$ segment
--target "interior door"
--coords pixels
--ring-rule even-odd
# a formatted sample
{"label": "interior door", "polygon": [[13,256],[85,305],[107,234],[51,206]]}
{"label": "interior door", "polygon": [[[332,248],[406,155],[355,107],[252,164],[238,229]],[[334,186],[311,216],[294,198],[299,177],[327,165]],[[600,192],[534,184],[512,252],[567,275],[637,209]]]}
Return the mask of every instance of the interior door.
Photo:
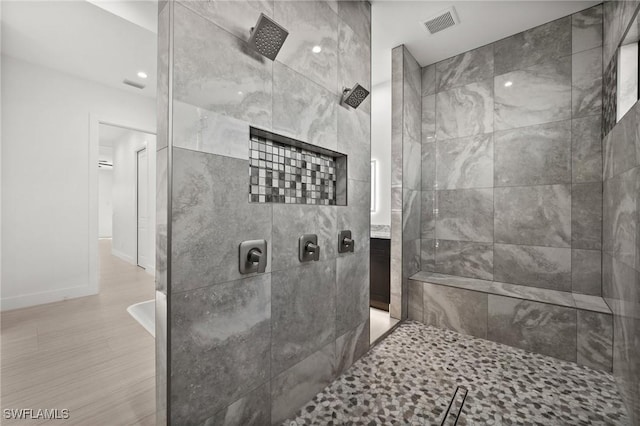
{"label": "interior door", "polygon": [[149,245],[148,187],[148,171],[147,148],[137,151],[137,232],[137,262],[138,266],[145,268],[149,265]]}

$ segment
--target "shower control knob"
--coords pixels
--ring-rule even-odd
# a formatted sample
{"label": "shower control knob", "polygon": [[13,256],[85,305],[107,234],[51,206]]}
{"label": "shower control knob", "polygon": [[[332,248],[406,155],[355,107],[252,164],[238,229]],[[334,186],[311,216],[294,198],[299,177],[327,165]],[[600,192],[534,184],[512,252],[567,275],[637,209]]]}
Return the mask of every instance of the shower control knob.
{"label": "shower control knob", "polygon": [[248,263],[249,262],[255,264],[259,264],[261,259],[263,255],[261,250],[257,248],[252,248],[249,252],[247,256]]}
{"label": "shower control knob", "polygon": [[338,253],[354,252],[355,241],[352,238],[352,234],[350,230],[344,230],[339,232],[338,243]]}
{"label": "shower control knob", "polygon": [[302,262],[315,261],[319,261],[320,251],[320,247],[317,243],[317,234],[304,234],[299,239],[299,260]]}
{"label": "shower control knob", "polygon": [[251,240],[242,242],[239,247],[239,270],[241,274],[258,273],[263,273],[266,271],[267,261],[267,244],[266,240]]}

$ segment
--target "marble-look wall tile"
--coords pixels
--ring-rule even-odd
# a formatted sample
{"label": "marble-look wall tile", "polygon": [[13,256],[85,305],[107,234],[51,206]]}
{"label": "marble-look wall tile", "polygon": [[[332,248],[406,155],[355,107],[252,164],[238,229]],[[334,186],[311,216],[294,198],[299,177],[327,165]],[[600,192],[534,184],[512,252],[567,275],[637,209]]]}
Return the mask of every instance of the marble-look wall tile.
{"label": "marble-look wall tile", "polygon": [[[173,155],[172,245],[171,250],[172,263],[171,292],[177,292],[247,277],[239,273],[238,260],[238,243],[245,240],[266,239],[270,245],[272,225],[272,205],[248,203],[248,161],[174,148]],[[268,260],[267,273],[271,267],[272,261]]]}
{"label": "marble-look wall tile", "polygon": [[271,376],[279,374],[335,340],[336,314],[336,281],[336,261],[332,260],[323,262],[312,262],[272,274],[272,293],[271,362]]}
{"label": "marble-look wall tile", "polygon": [[[421,267],[421,239],[405,239],[403,242],[403,275],[405,278],[403,285],[406,285],[407,278],[420,271]],[[406,298],[406,291],[402,296]],[[403,292],[407,290],[403,288]]]}
{"label": "marble-look wall tile", "polygon": [[[348,187],[348,205],[337,207],[338,231],[343,230],[351,230],[355,244],[354,248],[355,252],[369,251],[370,213],[370,183],[350,179],[347,183]],[[333,244],[337,244],[335,238]]]}
{"label": "marble-look wall tile", "polygon": [[155,295],[155,394],[155,411],[156,421],[167,425],[167,418],[168,394],[168,381],[169,373],[167,356],[169,349],[169,342],[167,336],[167,326],[168,322],[167,309],[167,297],[166,293],[156,290]]}
{"label": "marble-look wall tile", "polygon": [[493,208],[494,202],[493,189],[466,189],[464,190],[445,190],[436,192],[437,211],[436,228],[436,239],[465,241],[493,242]]}
{"label": "marble-look wall tile", "polygon": [[428,143],[423,143],[421,147],[421,190],[428,190],[437,189],[436,184],[436,142],[430,142]]}
{"label": "marble-look wall tile", "polygon": [[354,179],[369,182],[371,175],[371,117],[367,112],[360,110],[351,110],[341,107],[337,109],[338,128],[337,151],[348,156],[347,174],[349,179]]}
{"label": "marble-look wall tile", "polygon": [[289,417],[321,390],[330,384],[335,376],[335,342],[331,342],[325,346],[274,378],[271,383],[271,424],[278,424]]}
{"label": "marble-look wall tile", "polygon": [[403,254],[402,237],[402,211],[391,211],[391,235],[390,254],[391,258],[390,263],[390,306],[389,310],[392,318],[400,319],[402,314],[402,275],[403,271],[402,258]]}
{"label": "marble-look wall tile", "polygon": [[404,50],[403,57],[403,101],[402,105],[403,113],[403,145],[408,142],[415,143],[420,143],[422,139],[421,135],[422,121],[422,114],[421,107],[422,103],[421,90],[421,68],[415,59],[407,49],[403,46]]}
{"label": "marble-look wall tile", "polygon": [[571,260],[571,272],[572,292],[598,296],[602,296],[602,289],[601,280],[602,276],[601,265],[601,251],[597,250],[585,250],[573,249]]}
{"label": "marble-look wall tile", "polygon": [[494,91],[493,82],[491,79],[440,92],[436,96],[436,136],[438,140],[442,140],[492,132],[494,128],[493,112],[494,108]]}
{"label": "marble-look wall tile", "polygon": [[517,244],[558,247],[570,247],[571,239],[571,185],[549,185],[547,186],[513,187],[495,188],[494,192],[495,212],[495,242],[511,244]]}
{"label": "marble-look wall tile", "polygon": [[626,264],[633,267],[635,263],[636,237],[637,230],[638,186],[638,177],[640,173],[640,168],[634,168],[612,179],[605,181],[603,199],[603,250],[611,254],[617,259]]}
{"label": "marble-look wall tile", "polygon": [[614,299],[636,303],[640,300],[640,275],[635,269],[612,256],[609,253],[603,252],[603,261],[602,265],[603,273],[603,297],[606,299]]}
{"label": "marble-look wall tile", "polygon": [[488,188],[493,186],[494,147],[492,134],[484,134],[475,136],[436,142],[437,185],[438,189]]}
{"label": "marble-look wall tile", "polygon": [[329,149],[335,150],[337,143],[337,112],[339,97],[336,93],[328,90],[312,82],[302,75],[276,61],[273,66],[273,129],[281,134]]}
{"label": "marble-look wall tile", "polygon": [[636,0],[628,1],[619,1],[605,1],[603,4],[603,59],[605,64],[610,62],[615,54],[616,50],[622,39],[634,15],[637,8],[640,3]]}
{"label": "marble-look wall tile", "polygon": [[[325,1],[308,1],[304,2],[290,1],[276,1],[274,8],[274,19],[281,25],[289,31],[289,35],[285,41],[277,57],[278,61],[328,90],[333,91],[337,85],[338,57],[338,16]],[[318,53],[311,51],[315,45],[320,45],[323,49]]]}
{"label": "marble-look wall tile", "polygon": [[353,29],[353,31],[364,41],[365,46],[369,47],[371,42],[371,6],[369,2],[365,1],[338,1],[338,16]]}
{"label": "marble-look wall tile", "polygon": [[390,269],[390,305],[389,310],[392,318],[401,318],[402,296],[402,211],[391,211],[391,218]]}
{"label": "marble-look wall tile", "polygon": [[332,206],[293,205],[281,204],[273,204],[273,211],[271,269],[275,271],[286,270],[300,265],[298,249],[298,239],[301,235],[310,233],[318,235],[318,244],[320,248],[320,261],[335,259],[337,255],[336,236],[338,232],[337,227],[337,208]]}
{"label": "marble-look wall tile", "polygon": [[436,244],[436,240],[432,239],[421,239],[421,271],[435,271],[435,262]]}
{"label": "marble-look wall tile", "polygon": [[[603,118],[602,133],[603,137],[607,135],[616,124],[617,110],[617,56],[614,52],[614,56],[609,63],[610,64],[604,66],[603,79],[602,106],[602,120]],[[605,60],[602,64],[608,64]],[[607,2],[611,4],[615,2]]]}
{"label": "marble-look wall tile", "polygon": [[483,243],[460,241],[438,240],[436,248],[435,269],[436,272],[445,274],[489,280],[493,279],[493,274],[494,266],[493,261],[494,255],[492,243]]}
{"label": "marble-look wall tile", "polygon": [[170,12],[171,8],[163,7],[159,4],[159,8],[157,38],[158,53],[157,58],[157,89],[156,102],[157,130],[156,149],[160,150],[167,147],[169,135],[168,132],[169,108],[169,68],[170,22]]}
{"label": "marble-look wall tile", "polygon": [[171,148],[163,148],[162,150],[158,150],[156,154],[156,209],[155,213],[156,217],[156,246],[155,277],[155,287],[157,291],[167,294],[167,266],[168,262],[167,255],[168,254],[167,247],[168,242],[167,235],[168,211],[168,150]]}
{"label": "marble-look wall tile", "polygon": [[421,170],[422,166],[421,162],[422,148],[422,143],[414,141],[405,137],[403,141],[403,161],[402,180],[403,188],[408,189],[417,190],[421,190],[421,179],[422,175]]}
{"label": "marble-look wall tile", "polygon": [[403,240],[414,239],[419,239],[421,234],[421,215],[422,193],[421,191],[407,189],[403,189]]}
{"label": "marble-look wall tile", "polygon": [[242,40],[248,40],[250,33],[249,29],[254,27],[261,13],[273,18],[273,0],[226,0],[212,1],[190,0],[180,0],[180,3],[206,18]]}
{"label": "marble-look wall tile", "polygon": [[[171,302],[171,424],[197,424],[212,416],[270,377],[269,354],[269,344],[271,329],[271,274],[263,274],[254,277],[180,293],[173,294]],[[203,362],[203,360],[215,360],[215,362]]]}
{"label": "marble-look wall tile", "polygon": [[[495,130],[503,130],[554,121],[571,119],[571,57],[565,57],[501,75],[495,77]],[[509,81],[512,85],[504,85]]]}
{"label": "marble-look wall tile", "polygon": [[492,44],[484,46],[441,61],[436,64],[436,91],[438,92],[460,86],[489,79],[493,77],[494,73],[494,51]]}
{"label": "marble-look wall tile", "polygon": [[423,97],[426,96],[431,95],[436,93],[436,66],[437,65],[433,64],[422,68],[422,90],[421,92]]}
{"label": "marble-look wall tile", "polygon": [[[344,21],[339,19],[338,56],[338,91],[340,92],[345,88],[352,88],[356,82],[357,82],[370,91],[371,85],[370,81],[371,77],[371,62],[369,46],[365,44],[365,39],[355,33]],[[366,109],[363,104],[362,106],[366,112],[370,112],[370,108]],[[370,98],[366,101],[370,102]]]}
{"label": "marble-look wall tile", "polygon": [[408,287],[408,319],[423,322],[423,283],[419,281],[409,280]]}
{"label": "marble-look wall tile", "polygon": [[208,419],[203,424],[203,426],[230,426],[253,425],[265,425],[271,423],[270,408],[271,410],[270,395],[270,384],[268,383],[250,392],[232,404]]}
{"label": "marble-look wall tile", "polygon": [[423,144],[435,141],[436,127],[436,94],[422,96],[422,134],[421,136]]}
{"label": "marble-look wall tile", "polygon": [[391,93],[392,111],[391,134],[391,147],[392,161],[391,186],[402,186],[403,156],[403,97],[404,63],[403,56],[404,50],[403,46],[398,46],[392,49],[392,64]]}
{"label": "marble-look wall tile", "polygon": [[598,182],[602,181],[602,174],[603,160],[601,130],[602,122],[601,117],[586,117],[572,120],[571,134],[572,144],[572,183]]}
{"label": "marble-look wall tile", "polygon": [[246,43],[178,3],[174,7],[175,11],[174,26],[174,44],[173,93],[174,99],[231,117],[250,122],[255,125],[267,128],[271,128],[272,96],[272,63],[267,59],[250,51]]}
{"label": "marble-look wall tile", "polygon": [[603,11],[602,5],[598,5],[574,14],[571,16],[572,22],[572,53],[575,53],[602,46],[603,38]]}
{"label": "marble-look wall tile", "polygon": [[620,174],[640,164],[640,159],[636,158],[636,142],[640,136],[640,129],[637,124],[640,113],[640,103],[637,103],[615,126],[612,131],[608,134],[604,141],[605,152],[604,157],[605,161],[604,170],[604,175],[606,179]]}
{"label": "marble-look wall tile", "polygon": [[495,55],[495,74],[498,75],[515,70],[520,70],[543,61],[570,55],[572,50],[572,41],[571,34],[572,30],[571,17],[565,17],[500,40],[494,43]]}
{"label": "marble-look wall tile", "polygon": [[435,191],[421,191],[422,198],[421,211],[421,239],[435,239],[435,221],[436,219],[434,210],[435,206]]}
{"label": "marble-look wall tile", "polygon": [[195,106],[178,101],[173,102],[173,146],[197,151],[210,153],[245,160],[249,160],[250,123],[220,114]]}
{"label": "marble-look wall tile", "polygon": [[539,185],[571,182],[571,120],[562,121],[503,131],[495,132],[495,186]]}
{"label": "marble-look wall tile", "polygon": [[487,306],[488,294],[450,287],[423,283],[424,309],[423,320],[426,324],[459,332],[483,338],[487,338]]}
{"label": "marble-look wall tile", "polygon": [[601,249],[602,245],[602,209],[603,203],[602,188],[602,184],[598,182],[596,183],[574,184],[572,186],[571,201],[572,199],[571,213],[572,229],[571,233],[572,241],[572,247],[582,249]]}
{"label": "marble-look wall tile", "polygon": [[576,340],[577,328],[576,309],[494,295],[488,295],[488,339],[501,343],[568,361],[576,362],[577,345]]}
{"label": "marble-look wall tile", "polygon": [[369,299],[370,279],[369,252],[362,253],[353,253],[343,254],[337,258],[336,273],[336,290],[337,294],[336,315],[336,335],[341,335],[354,328],[369,318]]}
{"label": "marble-look wall tile", "polygon": [[593,49],[585,51],[572,55],[572,117],[575,118],[593,115],[600,115],[602,103],[602,48],[598,47]]}
{"label": "marble-look wall tile", "polygon": [[612,372],[613,344],[613,323],[611,315],[581,310],[577,310],[577,364],[584,365],[596,369],[603,370],[608,372]]}
{"label": "marble-look wall tile", "polygon": [[337,375],[341,374],[345,371],[356,361],[368,352],[370,345],[370,323],[368,319],[336,339],[336,350],[335,373]]}
{"label": "marble-look wall tile", "polygon": [[518,284],[534,287],[571,292],[571,274],[572,270],[571,257],[571,249],[567,248],[542,247],[518,245],[494,244],[494,268],[493,273],[495,281]]}

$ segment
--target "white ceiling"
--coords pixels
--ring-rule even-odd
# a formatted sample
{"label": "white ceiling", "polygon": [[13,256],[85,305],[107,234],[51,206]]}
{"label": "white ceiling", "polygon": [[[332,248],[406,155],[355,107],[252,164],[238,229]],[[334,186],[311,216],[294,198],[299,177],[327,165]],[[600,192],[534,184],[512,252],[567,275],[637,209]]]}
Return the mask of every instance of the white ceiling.
{"label": "white ceiling", "polygon": [[[391,49],[404,43],[422,67],[490,43],[525,30],[590,7],[602,1],[530,1],[520,0],[496,1],[426,1],[372,0],[372,85],[388,81],[391,77]],[[461,24],[432,35],[425,30],[421,22],[450,7],[454,5]]]}
{"label": "white ceiling", "polygon": [[[122,1],[118,0],[56,1],[6,1],[2,1],[2,53],[127,91],[153,97],[156,90],[156,42],[157,10],[156,0]],[[372,0],[372,81],[373,85],[390,80],[391,73],[391,49],[404,43],[422,66],[433,63],[600,3],[597,1],[534,1],[528,0],[486,1]],[[453,5],[456,9],[461,24],[430,36],[420,22]],[[124,78],[146,84],[146,89],[140,90],[122,84]],[[136,76],[141,69],[150,76],[144,81]]]}
{"label": "white ceiling", "polygon": [[[101,1],[100,7],[86,1],[2,1],[2,53],[30,62],[133,93],[155,97],[156,87],[156,68],[157,44],[155,30],[157,22],[157,4],[155,0],[119,1]],[[145,89],[141,90],[122,84],[125,78],[145,84]],[[147,80],[136,77],[139,70],[148,73]]]}

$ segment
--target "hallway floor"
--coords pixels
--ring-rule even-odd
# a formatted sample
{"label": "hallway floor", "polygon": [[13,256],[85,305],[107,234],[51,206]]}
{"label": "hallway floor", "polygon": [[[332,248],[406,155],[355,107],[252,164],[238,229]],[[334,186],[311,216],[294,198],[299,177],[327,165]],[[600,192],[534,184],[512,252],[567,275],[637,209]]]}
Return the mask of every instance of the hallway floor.
{"label": "hallway floor", "polygon": [[[64,425],[155,425],[155,343],[151,335],[127,313],[126,308],[131,304],[155,298],[154,278],[140,268],[125,262],[111,255],[111,240],[100,240],[101,290],[99,295],[80,298],[1,313],[2,338],[1,357],[1,392],[2,408],[69,409],[70,418],[64,421]],[[38,424],[46,422],[25,420],[11,421],[3,419],[2,424]]]}
{"label": "hallway floor", "polygon": [[595,424],[624,425],[630,424],[611,375],[574,364],[446,330],[441,330],[415,322],[404,323],[297,413],[298,417],[283,424],[306,424],[325,425],[330,424],[439,425],[458,386],[464,386],[469,392],[463,404],[458,424],[531,424],[554,425]]}

